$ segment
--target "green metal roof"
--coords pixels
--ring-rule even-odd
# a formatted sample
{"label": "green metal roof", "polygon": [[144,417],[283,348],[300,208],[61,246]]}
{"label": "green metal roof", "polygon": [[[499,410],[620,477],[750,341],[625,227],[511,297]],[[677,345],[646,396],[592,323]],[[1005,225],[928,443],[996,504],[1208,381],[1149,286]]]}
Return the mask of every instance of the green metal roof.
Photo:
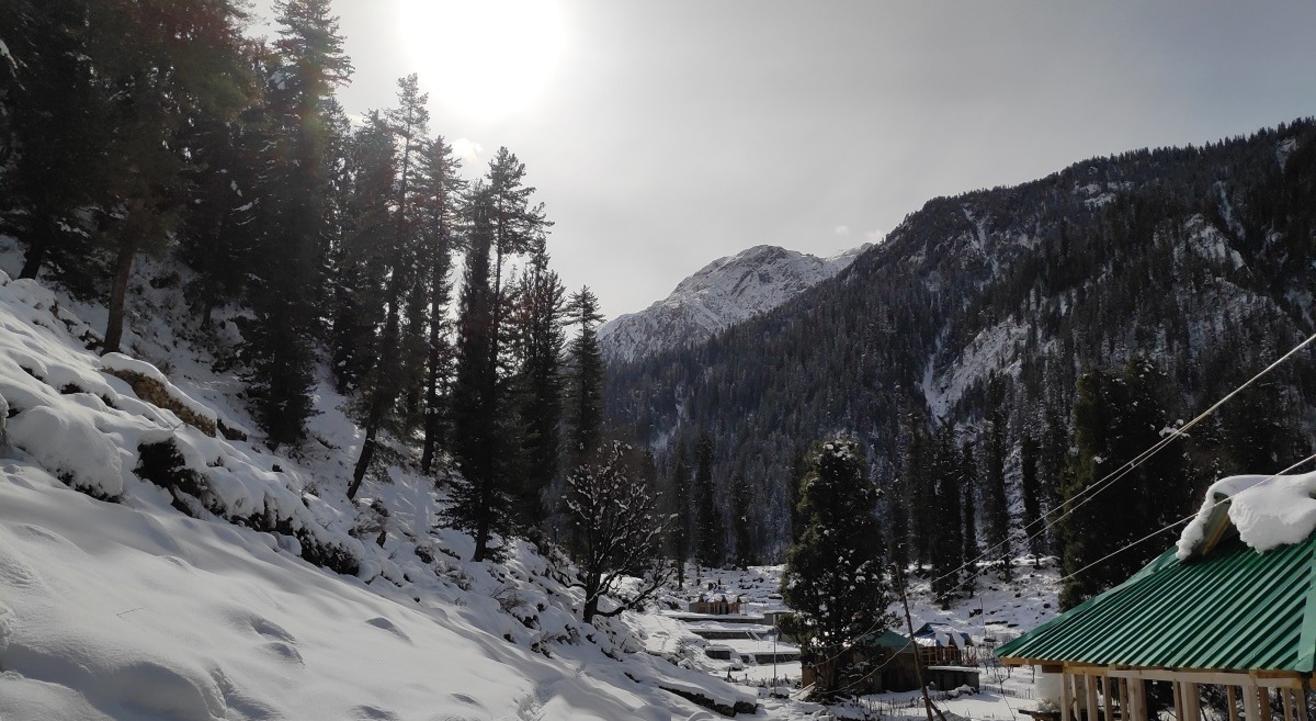
{"label": "green metal roof", "polygon": [[1258,554],[1234,538],[1222,543],[1203,558],[1179,562],[1172,548],[1125,582],[1093,598],[997,649],[999,657],[1038,662],[1060,662],[1113,666],[1235,671],[1280,670],[1311,673],[1316,650],[1316,589],[1316,534],[1303,542]]}
{"label": "green metal roof", "polygon": [[899,650],[904,648],[910,645],[910,640],[906,637],[890,630],[883,630],[881,633],[869,634],[860,639],[856,644],[872,647],[880,647]]}

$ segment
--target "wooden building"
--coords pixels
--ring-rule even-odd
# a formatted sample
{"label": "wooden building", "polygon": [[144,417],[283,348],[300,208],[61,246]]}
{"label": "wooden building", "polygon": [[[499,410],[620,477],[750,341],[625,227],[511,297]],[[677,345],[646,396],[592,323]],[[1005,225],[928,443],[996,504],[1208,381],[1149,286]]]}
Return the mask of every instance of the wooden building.
{"label": "wooden building", "polygon": [[919,688],[917,663],[930,687],[944,690],[965,686],[978,688],[979,678],[976,669],[967,669],[957,666],[959,657],[954,648],[927,646],[911,642],[907,637],[888,630],[866,636],[845,650],[835,659],[813,659],[807,655],[802,657],[802,685],[807,686],[814,684],[820,676],[828,676],[833,663],[838,663],[844,668],[856,669],[860,676],[849,690],[856,694],[880,693],[887,691],[907,691]]}
{"label": "wooden building", "polygon": [[1204,538],[1182,562],[1172,548],[1122,584],[1095,597],[999,648],[996,653],[1005,664],[1037,666],[1059,679],[1058,704],[1062,721],[1095,720],[1146,721],[1156,718],[1158,707],[1170,707],[1179,721],[1201,721],[1204,686],[1219,687],[1209,698],[1220,699],[1227,720],[1268,721],[1280,714],[1284,721],[1308,721],[1306,691],[1311,687],[1316,650],[1316,534],[1302,542],[1259,553],[1243,544],[1229,526],[1226,501],[1215,508]]}
{"label": "wooden building", "polygon": [[739,597],[729,601],[724,595],[717,598],[705,598],[701,596],[698,600],[692,601],[689,606],[689,611],[693,613],[715,615],[732,615],[739,614],[743,608]]}

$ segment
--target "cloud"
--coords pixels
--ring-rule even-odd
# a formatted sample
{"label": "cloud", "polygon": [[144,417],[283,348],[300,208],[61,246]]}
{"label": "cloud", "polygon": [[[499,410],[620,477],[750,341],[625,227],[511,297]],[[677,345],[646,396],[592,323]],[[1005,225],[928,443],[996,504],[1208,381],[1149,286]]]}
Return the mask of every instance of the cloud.
{"label": "cloud", "polygon": [[469,168],[480,162],[484,149],[481,144],[468,138],[463,137],[452,140],[452,146],[454,154],[461,160],[463,164]]}
{"label": "cloud", "polygon": [[834,233],[838,236],[846,236],[850,235],[851,230],[848,225],[837,225],[834,229]]}
{"label": "cloud", "polygon": [[864,233],[865,242],[875,244],[881,244],[885,239],[887,234],[882,231],[875,228]]}

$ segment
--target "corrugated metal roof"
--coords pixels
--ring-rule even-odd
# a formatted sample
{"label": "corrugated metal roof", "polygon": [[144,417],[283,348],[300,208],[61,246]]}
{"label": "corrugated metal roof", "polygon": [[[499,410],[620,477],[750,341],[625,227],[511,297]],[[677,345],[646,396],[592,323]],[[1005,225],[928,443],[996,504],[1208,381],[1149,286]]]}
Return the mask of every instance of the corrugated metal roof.
{"label": "corrugated metal roof", "polygon": [[1063,662],[1095,665],[1237,671],[1261,670],[1312,671],[1316,647],[1316,583],[1312,582],[1316,569],[1316,538],[1315,534],[1304,542],[1258,554],[1235,539],[1222,544],[1204,558],[1179,563],[1172,548],[1124,583],[1097,596],[997,649],[1000,657],[1042,662]]}

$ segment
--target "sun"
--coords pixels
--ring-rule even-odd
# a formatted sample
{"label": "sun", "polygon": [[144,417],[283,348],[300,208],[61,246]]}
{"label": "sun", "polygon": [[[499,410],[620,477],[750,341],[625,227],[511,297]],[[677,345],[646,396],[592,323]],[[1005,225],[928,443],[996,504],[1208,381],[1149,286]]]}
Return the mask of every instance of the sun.
{"label": "sun", "polygon": [[523,110],[543,93],[560,56],[564,42],[562,18],[557,0],[403,0],[400,34],[423,84],[440,104],[458,112],[485,119],[495,119]]}

